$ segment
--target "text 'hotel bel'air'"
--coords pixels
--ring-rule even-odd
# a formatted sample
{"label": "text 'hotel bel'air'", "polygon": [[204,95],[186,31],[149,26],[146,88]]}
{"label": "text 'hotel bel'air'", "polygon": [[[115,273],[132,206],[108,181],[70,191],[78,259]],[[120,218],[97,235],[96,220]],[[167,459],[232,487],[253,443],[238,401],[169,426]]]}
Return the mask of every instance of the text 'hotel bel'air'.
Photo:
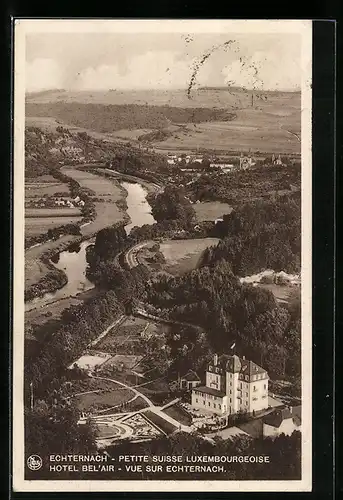
{"label": "text 'hotel bel'air'", "polygon": [[205,409],[220,415],[227,414],[234,414],[239,412],[250,413],[254,413],[268,408],[268,372],[253,362],[245,359],[246,357],[240,358],[236,355],[223,355],[219,357],[215,354],[212,361],[208,364],[206,372],[206,385],[193,388],[191,401],[194,408],[205,410]]}

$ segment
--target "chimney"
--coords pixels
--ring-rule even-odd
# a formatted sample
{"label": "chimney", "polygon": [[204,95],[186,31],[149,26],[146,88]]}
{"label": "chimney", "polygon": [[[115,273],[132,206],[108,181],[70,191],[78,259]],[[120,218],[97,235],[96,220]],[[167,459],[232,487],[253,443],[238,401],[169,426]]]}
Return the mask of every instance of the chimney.
{"label": "chimney", "polygon": [[214,354],[213,358],[213,362],[214,366],[217,366],[218,362],[218,355],[216,354]]}
{"label": "chimney", "polygon": [[242,359],[245,360],[245,355],[244,356],[243,354]]}
{"label": "chimney", "polygon": [[290,414],[292,414],[292,411],[293,409],[290,405],[289,410]]}

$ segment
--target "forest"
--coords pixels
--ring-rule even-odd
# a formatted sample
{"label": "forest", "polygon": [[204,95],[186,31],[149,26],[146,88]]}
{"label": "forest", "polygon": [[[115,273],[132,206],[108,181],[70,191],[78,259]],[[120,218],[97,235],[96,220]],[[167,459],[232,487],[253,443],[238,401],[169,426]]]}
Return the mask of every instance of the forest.
{"label": "forest", "polygon": [[230,264],[223,259],[210,267],[205,266],[179,277],[161,275],[150,280],[147,290],[147,300],[158,310],[159,314],[165,317],[198,325],[206,331],[207,341],[215,352],[222,353],[230,352],[230,347],[235,341],[237,353],[243,355],[267,369],[272,378],[293,380],[300,390],[300,382],[301,372],[300,367],[301,353],[300,306],[299,297],[295,297],[293,302],[287,309],[278,305],[272,293],[267,290],[240,283],[237,277],[233,274]]}
{"label": "forest", "polygon": [[[30,358],[25,361],[25,379],[26,383],[32,382],[37,394],[43,397],[49,394],[51,384],[59,380],[65,373],[69,364],[79,356],[91,341],[95,338],[118,317],[123,313],[124,309],[113,290],[100,292],[97,296],[93,297],[78,305],[74,305],[62,311],[61,318],[57,321],[52,321],[52,326],[47,323],[33,328],[32,333],[38,340],[42,339],[39,346]],[[50,329],[51,333],[48,339],[46,333]],[[26,397],[28,393],[27,385],[25,389]]]}
{"label": "forest", "polygon": [[300,196],[295,197],[286,197],[273,201],[254,201],[238,207],[229,214],[223,216],[223,221],[216,224],[210,231],[211,235],[221,238],[219,244],[206,250],[203,257],[203,265],[210,265],[224,259],[230,263],[233,273],[238,276],[248,276],[266,269],[291,273],[299,273],[301,265],[301,215]]}
{"label": "forest", "polygon": [[227,175],[222,175],[211,170],[211,173],[205,173],[186,188],[188,195],[192,200],[209,201],[220,201],[228,203],[234,206],[241,205],[257,199],[269,198],[273,201],[284,194],[290,196],[293,192],[296,193],[300,190],[301,168],[295,165],[287,165],[287,167],[266,164],[246,170],[236,170]]}
{"label": "forest", "polygon": [[85,104],[73,102],[58,102],[41,104],[35,103],[26,103],[26,115],[36,117],[51,117],[61,121],[68,125],[72,125],[92,130],[103,133],[124,129],[160,129],[166,127],[172,123],[196,123],[212,121],[229,121],[235,119],[235,113],[229,113],[226,109],[204,108],[191,108],[130,104],[121,105]]}

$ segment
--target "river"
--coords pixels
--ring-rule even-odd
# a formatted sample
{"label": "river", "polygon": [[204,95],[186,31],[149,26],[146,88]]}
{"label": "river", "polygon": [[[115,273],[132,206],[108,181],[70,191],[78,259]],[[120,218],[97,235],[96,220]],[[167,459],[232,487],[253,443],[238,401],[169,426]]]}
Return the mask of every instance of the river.
{"label": "river", "polygon": [[[25,304],[25,311],[29,311],[33,309],[40,308],[57,301],[71,296],[75,296],[80,293],[89,290],[95,286],[88,280],[86,276],[87,263],[86,258],[86,248],[95,241],[93,240],[84,241],[79,245],[73,245],[67,250],[60,253],[51,261],[55,267],[64,271],[68,278],[68,283],[60,289],[54,292],[45,294],[30,301]],[[131,219],[130,223],[124,227],[128,235],[134,226],[141,226],[145,224],[153,224],[155,221],[151,213],[151,208],[146,199],[147,191],[141,184],[122,181],[120,184],[127,192],[127,213]]]}
{"label": "river", "polygon": [[125,182],[124,181],[120,183],[125,190],[126,190],[128,194],[126,199],[128,208],[127,209],[127,213],[132,221],[124,227],[128,235],[132,228],[136,226],[142,226],[146,224],[153,224],[155,221],[151,213],[151,208],[146,199],[147,191],[141,184]]}

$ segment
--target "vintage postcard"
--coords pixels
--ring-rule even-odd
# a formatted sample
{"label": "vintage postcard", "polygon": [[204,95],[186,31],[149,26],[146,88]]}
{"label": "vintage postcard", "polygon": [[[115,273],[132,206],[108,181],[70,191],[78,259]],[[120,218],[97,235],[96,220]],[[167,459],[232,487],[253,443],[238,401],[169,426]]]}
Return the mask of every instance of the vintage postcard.
{"label": "vintage postcard", "polygon": [[310,491],[312,462],[311,199],[311,115],[312,21],[228,20],[16,20],[14,24],[14,183],[13,486],[15,491],[51,492],[64,491]]}

